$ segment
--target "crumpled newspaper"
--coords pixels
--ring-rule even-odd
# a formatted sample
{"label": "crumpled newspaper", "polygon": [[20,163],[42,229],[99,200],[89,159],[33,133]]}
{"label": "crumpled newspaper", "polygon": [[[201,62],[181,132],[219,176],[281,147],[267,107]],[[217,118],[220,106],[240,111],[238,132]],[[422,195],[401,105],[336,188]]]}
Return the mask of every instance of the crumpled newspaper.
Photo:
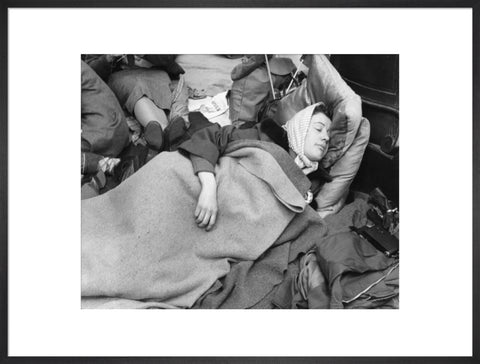
{"label": "crumpled newspaper", "polygon": [[210,122],[214,123],[218,123],[220,126],[231,125],[231,121],[228,114],[229,109],[228,96],[229,90],[221,92],[213,96],[207,96],[203,98],[199,99],[194,99],[192,98],[188,99],[188,109],[190,112],[197,111],[201,112]]}

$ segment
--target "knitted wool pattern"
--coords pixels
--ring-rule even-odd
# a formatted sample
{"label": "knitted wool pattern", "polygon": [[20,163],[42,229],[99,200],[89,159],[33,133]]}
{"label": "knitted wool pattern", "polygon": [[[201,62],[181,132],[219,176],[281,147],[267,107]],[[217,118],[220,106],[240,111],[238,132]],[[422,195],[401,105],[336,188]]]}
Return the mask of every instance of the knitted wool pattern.
{"label": "knitted wool pattern", "polygon": [[287,121],[283,127],[287,131],[287,135],[289,143],[289,147],[298,155],[295,159],[296,164],[302,169],[305,174],[308,174],[318,169],[318,162],[311,161],[305,156],[304,151],[305,141],[312,117],[316,109],[320,107],[324,107],[324,103],[320,102],[309,106],[295,114],[291,119]]}

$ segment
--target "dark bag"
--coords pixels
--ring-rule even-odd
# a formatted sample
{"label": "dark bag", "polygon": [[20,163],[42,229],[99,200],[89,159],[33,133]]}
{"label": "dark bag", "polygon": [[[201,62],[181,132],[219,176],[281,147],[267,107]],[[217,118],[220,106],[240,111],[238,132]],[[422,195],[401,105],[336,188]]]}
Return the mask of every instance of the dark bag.
{"label": "dark bag", "polygon": [[294,73],[291,77],[285,78],[284,82],[276,89],[276,95],[275,99],[271,99],[264,102],[258,112],[256,121],[259,122],[266,119],[271,119],[275,120],[275,118],[279,104],[282,99],[290,94],[298,88],[307,77],[304,73],[300,71],[299,73]]}
{"label": "dark bag", "polygon": [[[257,122],[258,118],[258,114],[263,105],[274,98],[272,92],[272,83],[276,98],[278,94],[278,90],[288,85],[292,77],[292,72],[296,69],[293,61],[289,58],[274,57],[269,60],[268,67],[265,63],[265,55],[253,55],[246,58],[242,63],[233,68],[231,75],[233,82],[230,94],[229,106],[230,120],[235,124],[243,122]],[[270,69],[270,77],[269,75],[268,68]]]}

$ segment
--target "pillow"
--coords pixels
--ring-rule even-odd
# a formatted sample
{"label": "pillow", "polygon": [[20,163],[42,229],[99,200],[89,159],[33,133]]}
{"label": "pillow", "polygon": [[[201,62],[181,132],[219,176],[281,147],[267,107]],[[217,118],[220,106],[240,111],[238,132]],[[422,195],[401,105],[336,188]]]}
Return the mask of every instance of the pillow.
{"label": "pillow", "polygon": [[368,144],[370,135],[370,123],[366,118],[362,118],[356,134],[354,135],[353,140],[347,151],[343,154],[341,158],[334,163],[330,170],[332,181],[323,185],[319,193],[314,197],[317,204],[317,211],[322,218],[330,214],[338,212],[343,206],[347,197],[350,185],[357,173],[361,163],[365,149]]}

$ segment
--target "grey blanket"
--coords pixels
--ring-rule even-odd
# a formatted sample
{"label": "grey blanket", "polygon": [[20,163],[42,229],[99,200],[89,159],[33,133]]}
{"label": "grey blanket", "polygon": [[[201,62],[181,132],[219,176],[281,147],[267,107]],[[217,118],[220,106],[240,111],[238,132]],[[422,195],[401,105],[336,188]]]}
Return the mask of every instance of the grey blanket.
{"label": "grey blanket", "polygon": [[295,261],[300,254],[305,253],[323,238],[327,232],[327,227],[312,208],[308,207],[301,213],[296,215],[274,244],[261,257],[254,261],[244,261],[233,264],[229,273],[217,281],[196,303],[194,308],[208,309],[215,308],[227,309],[238,308],[274,308],[273,302],[275,290],[287,278],[287,270],[291,262]]}
{"label": "grey blanket", "polygon": [[193,173],[190,160],[177,152],[160,154],[136,173],[115,189],[96,198],[82,201],[82,308],[119,307],[125,308],[146,307],[191,307],[220,278],[230,273],[230,263],[251,262],[257,260],[277,241],[296,214],[303,212],[306,206],[301,192],[288,174],[288,166],[282,165],[268,151],[241,143],[228,149],[226,155],[220,159],[217,169],[219,215],[215,228],[208,233],[195,225],[193,214],[200,188],[199,180]]}

